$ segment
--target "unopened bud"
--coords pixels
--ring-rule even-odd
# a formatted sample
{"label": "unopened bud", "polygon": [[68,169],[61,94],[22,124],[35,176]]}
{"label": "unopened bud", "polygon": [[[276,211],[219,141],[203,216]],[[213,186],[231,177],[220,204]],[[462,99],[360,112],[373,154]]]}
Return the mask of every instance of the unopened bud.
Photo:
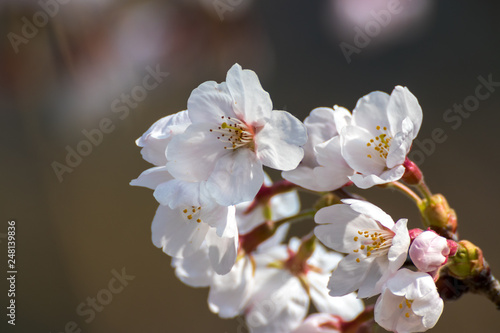
{"label": "unopened bud", "polygon": [[463,279],[472,277],[476,276],[480,274],[484,268],[484,261],[483,254],[481,249],[470,242],[465,240],[458,242],[458,248],[454,257],[450,257],[449,265],[448,268],[451,275],[459,279]]}
{"label": "unopened bud", "polygon": [[423,232],[423,230],[418,228],[414,228],[414,229],[409,230],[409,234],[411,242],[413,242],[414,239]]}
{"label": "unopened bud", "polygon": [[405,166],[405,171],[402,177],[402,180],[408,184],[412,185],[416,185],[420,184],[423,178],[422,172],[416,164],[407,158],[406,158],[403,164],[404,168]]}
{"label": "unopened bud", "polygon": [[444,234],[451,237],[456,231],[457,225],[457,219],[455,211],[451,209],[447,201],[443,195],[439,194],[435,194],[429,199],[423,199],[420,205],[420,208],[422,216],[426,225],[430,226],[440,234]]}
{"label": "unopened bud", "polygon": [[419,271],[426,272],[430,272],[435,271],[445,264],[448,258],[450,251],[447,240],[443,237],[440,236],[433,231],[425,231],[416,237],[411,244],[409,251],[410,258]]}

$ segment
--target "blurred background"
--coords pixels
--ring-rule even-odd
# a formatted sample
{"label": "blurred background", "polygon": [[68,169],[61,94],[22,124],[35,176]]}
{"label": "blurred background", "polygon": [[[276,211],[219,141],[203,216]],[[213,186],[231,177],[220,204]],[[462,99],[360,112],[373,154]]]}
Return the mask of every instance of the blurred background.
{"label": "blurred background", "polygon": [[[500,276],[498,200],[499,160],[500,83],[480,89],[485,98],[474,98],[481,79],[500,82],[500,8],[496,1],[432,0],[328,0],[318,1],[198,0],[170,1],[58,0],[2,0],[0,4],[0,86],[1,180],[0,267],[7,271],[6,221],[14,218],[17,224],[17,244],[16,327],[9,326],[2,314],[0,332],[141,332],[247,332],[242,319],[224,320],[209,312],[206,302],[208,290],[189,288],[176,279],[168,257],[152,244],[150,228],[157,205],[149,189],[132,187],[127,184],[149,166],[133,142],[158,118],[185,109],[190,92],[205,80],[224,81],[227,70],[236,62],[255,71],[274,102],[274,108],[286,110],[303,120],[314,107],[340,105],[352,110],[358,98],[376,89],[390,93],[396,84],[405,85],[417,96],[424,112],[424,121],[418,138],[423,145],[420,165],[433,192],[444,193],[458,214],[460,236],[481,246],[496,275]],[[485,297],[469,294],[454,302],[447,303],[443,314],[433,332],[500,332],[500,314]],[[396,218],[409,217],[411,227],[419,227],[418,211],[406,198],[386,190],[376,189],[361,192]],[[115,294],[107,292],[112,277],[124,271],[130,277],[122,291]],[[312,228],[312,220],[293,227],[293,232],[300,236]],[[108,304],[93,312],[87,301],[98,296]],[[1,280],[1,305],[4,310],[8,301],[6,280]],[[437,143],[429,138],[438,127],[447,138]],[[462,114],[447,110],[465,102],[469,104]]]}

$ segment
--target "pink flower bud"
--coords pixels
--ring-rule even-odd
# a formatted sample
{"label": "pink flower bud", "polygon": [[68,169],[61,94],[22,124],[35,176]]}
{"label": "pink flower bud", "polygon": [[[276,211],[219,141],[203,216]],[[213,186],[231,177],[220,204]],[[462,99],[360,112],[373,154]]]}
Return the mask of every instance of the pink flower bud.
{"label": "pink flower bud", "polygon": [[416,237],[410,247],[409,254],[412,261],[419,270],[423,272],[431,272],[440,268],[447,260],[450,250],[447,240],[445,238],[438,235],[432,231],[425,231]]}

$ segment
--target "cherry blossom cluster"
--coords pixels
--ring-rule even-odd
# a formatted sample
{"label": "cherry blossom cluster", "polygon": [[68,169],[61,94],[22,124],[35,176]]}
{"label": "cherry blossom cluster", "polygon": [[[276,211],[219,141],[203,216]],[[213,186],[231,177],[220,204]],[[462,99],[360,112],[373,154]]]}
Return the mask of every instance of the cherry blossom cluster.
{"label": "cherry blossom cluster", "polygon": [[[225,82],[206,81],[193,91],[187,102],[187,109],[158,120],[137,141],[144,159],[155,165],[130,183],[152,189],[159,205],[152,223],[152,242],[171,257],[176,276],[190,287],[209,287],[209,309],[224,319],[244,315],[249,332],[344,332],[371,331],[376,324],[392,332],[422,332],[434,327],[443,310],[443,301],[435,284],[450,263],[460,247],[456,242],[456,217],[440,195],[433,195],[424,183],[420,170],[406,157],[422,123],[422,110],[415,96],[406,87],[396,86],[391,95],[377,91],[362,97],[351,112],[340,106],[314,108],[303,123],[287,112],[274,110],[270,96],[262,87],[256,74],[235,64],[228,72]],[[350,187],[366,189],[374,186],[396,188],[414,200],[422,213],[426,230],[407,228],[407,219],[394,220],[380,208],[345,191]],[[287,237],[290,222],[314,216],[315,230],[301,239]],[[320,198],[315,208],[301,211],[298,190],[316,193]],[[263,166],[282,171],[283,180],[273,183],[264,171]],[[362,299],[378,295],[375,307],[365,307]],[[424,195],[423,199],[402,182],[417,187]],[[311,302],[318,313],[307,317]],[[339,191],[344,194],[342,200],[334,195]]]}

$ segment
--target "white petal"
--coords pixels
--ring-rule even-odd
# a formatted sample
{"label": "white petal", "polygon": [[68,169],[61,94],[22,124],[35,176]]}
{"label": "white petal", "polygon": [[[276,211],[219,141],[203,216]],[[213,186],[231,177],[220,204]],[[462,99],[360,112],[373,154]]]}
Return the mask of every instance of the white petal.
{"label": "white petal", "polygon": [[318,311],[340,316],[344,321],[348,321],[352,320],[362,312],[364,308],[363,302],[359,299],[357,299],[355,294],[353,293],[340,297],[332,297],[328,295],[327,282],[328,284],[328,276],[324,274],[319,274],[312,271],[306,275],[310,284],[310,292],[311,298],[315,306]]}
{"label": "white petal", "polygon": [[166,148],[172,137],[183,132],[191,123],[186,110],[179,112],[162,118],[154,123],[140,138],[136,140],[136,144],[140,147],[144,148],[140,150],[144,159],[149,162],[156,165],[166,165]]}
{"label": "white petal", "polygon": [[253,288],[253,268],[251,262],[246,256],[237,261],[230,273],[223,275],[218,275],[214,276],[210,290],[208,299],[209,305],[211,311],[218,314],[221,318],[230,318],[241,314]]}
{"label": "white petal", "polygon": [[235,117],[236,115],[232,109],[233,99],[225,83],[219,84],[213,81],[208,81],[203,83],[192,92],[188,100],[188,114],[193,124],[200,123],[207,123],[220,126],[221,117]]}
{"label": "white petal", "polygon": [[201,183],[195,182],[188,182],[176,179],[158,185],[154,193],[156,200],[162,205],[167,205],[173,209],[182,206],[195,206],[197,207],[201,205],[200,200],[200,189]]}
{"label": "white petal", "polygon": [[319,186],[312,190],[321,191],[331,191],[339,188],[349,182],[349,178],[348,177],[353,175],[354,171],[346,162],[342,156],[340,144],[340,139],[338,136],[316,146],[315,145],[315,150],[317,153],[317,159],[320,166],[314,168],[313,174],[315,179],[315,183]]}
{"label": "white petal", "polygon": [[236,260],[237,255],[238,243],[238,235],[230,236],[229,237],[224,235],[222,237],[218,236],[214,228],[210,228],[207,233],[206,237],[206,241],[209,251],[209,257],[211,264],[213,268],[217,274],[222,275],[226,274],[230,272]]}
{"label": "white petal", "polygon": [[136,186],[141,186],[149,188],[154,190],[158,185],[169,181],[173,179],[173,178],[170,174],[165,166],[161,166],[159,167],[155,167],[148,169],[141,173],[141,174],[138,178],[131,181],[129,185]]}
{"label": "white petal", "polygon": [[401,127],[403,119],[409,117],[413,125],[413,137],[412,139],[416,137],[419,131],[422,121],[423,113],[417,99],[406,87],[396,86],[391,94],[389,102],[387,106],[387,111],[391,127],[398,132],[402,130]]}
{"label": "white petal", "polygon": [[[391,275],[387,269],[389,265],[387,258],[383,257],[377,257],[371,264],[370,268],[365,274],[365,278],[362,283],[358,291],[358,298],[367,298],[375,295],[380,293],[384,284],[389,278]],[[361,260],[362,263],[366,258]]]}
{"label": "white petal", "polygon": [[192,254],[199,249],[204,239],[209,227],[206,223],[198,223],[194,221],[187,222],[182,217],[181,212],[178,208],[173,210],[168,207],[159,205],[152,223],[152,240],[155,246],[162,248],[165,253],[171,256],[179,258],[183,258]]}
{"label": "white petal", "polygon": [[352,123],[356,126],[363,127],[371,133],[376,133],[376,128],[377,126],[390,128],[387,112],[387,108],[389,101],[389,96],[386,92],[375,91],[359,99],[353,111],[353,116]]}
{"label": "white petal", "polygon": [[174,178],[190,181],[202,181],[207,180],[214,168],[217,161],[229,152],[224,148],[225,143],[217,139],[217,134],[209,131],[215,126],[205,123],[200,124],[193,124],[188,127],[185,132],[174,137],[170,143],[167,150],[167,160],[168,158],[167,168]]}
{"label": "white petal", "polygon": [[193,287],[208,287],[211,283],[214,272],[208,259],[208,248],[202,245],[199,250],[195,251],[192,255],[182,259],[176,258],[172,258],[172,267],[174,267],[176,276],[184,283]]}
{"label": "white petal", "polygon": [[304,289],[298,279],[292,276],[286,271],[274,269],[261,269],[271,272],[263,275],[258,270],[255,277],[256,281],[256,286],[259,286],[250,300],[246,316],[247,325],[251,333],[262,333],[289,332],[299,326],[306,314],[309,307],[309,297]]}
{"label": "white petal", "polygon": [[402,266],[406,260],[408,254],[408,250],[410,245],[410,240],[409,233],[407,227],[407,219],[399,219],[395,225],[392,229],[395,235],[392,241],[392,245],[388,253],[388,259],[390,263],[390,269],[393,273]]}
{"label": "white petal", "polygon": [[304,156],[302,146],[306,143],[307,139],[306,128],[299,120],[289,113],[285,111],[273,111],[268,123],[255,135],[255,139],[257,155],[264,165],[276,169],[285,171],[295,169]]}
{"label": "white petal", "polygon": [[343,128],[346,126],[350,125],[352,121],[352,116],[351,114],[346,108],[335,105],[334,108],[334,119],[337,132],[337,134],[340,134]]}
{"label": "white petal", "polygon": [[283,171],[281,175],[285,179],[304,188],[309,189],[315,191],[318,186],[316,178],[314,174],[314,168],[300,164],[297,168],[289,171]]}
{"label": "white petal", "polygon": [[308,260],[308,264],[320,268],[323,272],[327,272],[329,273],[335,269],[340,261],[345,257],[338,252],[328,251],[325,248],[325,247],[318,243],[316,246],[315,250],[312,255]]}
{"label": "white petal", "polygon": [[392,229],[395,225],[393,220],[391,216],[386,213],[381,209],[375,205],[367,201],[352,199],[343,199],[342,202],[349,205],[351,209],[358,213],[363,214],[372,219],[379,222],[387,228]]}
{"label": "white petal", "polygon": [[253,200],[263,183],[264,179],[264,175],[261,163],[256,158],[254,153],[250,149],[243,148],[232,151],[218,159],[213,171],[207,182],[207,188],[212,194],[219,204],[227,206],[247,201]]}
{"label": "white petal", "polygon": [[396,167],[383,172],[380,176],[374,175],[367,175],[367,176],[360,174],[356,174],[348,178],[353,181],[356,186],[360,188],[365,189],[369,188],[375,185],[384,184],[395,181],[399,180],[403,175],[405,171],[404,166],[400,165]]}
{"label": "white petal", "polygon": [[268,93],[263,89],[255,72],[248,70],[243,70],[239,64],[235,64],[228,71],[226,79],[228,89],[234,101],[232,105],[235,113],[248,124],[256,126],[265,124],[268,119],[270,118],[272,109],[272,102]]}
{"label": "white petal", "polygon": [[414,138],[412,134],[413,130],[413,125],[408,117],[403,120],[403,130],[397,133],[393,139],[390,146],[386,161],[387,167],[392,168],[398,165],[402,165],[404,163],[406,156],[410,150],[412,143],[412,141]]}
{"label": "white petal", "polygon": [[300,202],[298,192],[294,190],[285,193],[273,196],[270,201],[271,215],[273,221],[284,218],[292,216],[300,212]]}
{"label": "white petal", "polygon": [[351,209],[349,205],[335,205],[320,209],[315,216],[315,222],[322,225],[316,227],[314,233],[322,243],[328,247],[340,252],[350,253],[360,245],[354,241],[354,237],[358,235],[357,231],[375,229],[379,228],[376,222],[369,218]]}
{"label": "white petal", "polygon": [[342,155],[349,166],[358,172],[367,175],[379,175],[386,169],[386,160],[375,150],[373,145],[367,146],[371,139],[373,139],[373,134],[369,133],[365,128],[354,126],[347,126],[342,130],[341,139]]}
{"label": "white petal", "polygon": [[328,283],[328,288],[331,296],[344,296],[360,288],[364,281],[367,273],[374,259],[369,258],[362,260],[359,262],[356,261],[357,256],[349,255],[342,260],[340,262],[338,266],[333,272]]}

